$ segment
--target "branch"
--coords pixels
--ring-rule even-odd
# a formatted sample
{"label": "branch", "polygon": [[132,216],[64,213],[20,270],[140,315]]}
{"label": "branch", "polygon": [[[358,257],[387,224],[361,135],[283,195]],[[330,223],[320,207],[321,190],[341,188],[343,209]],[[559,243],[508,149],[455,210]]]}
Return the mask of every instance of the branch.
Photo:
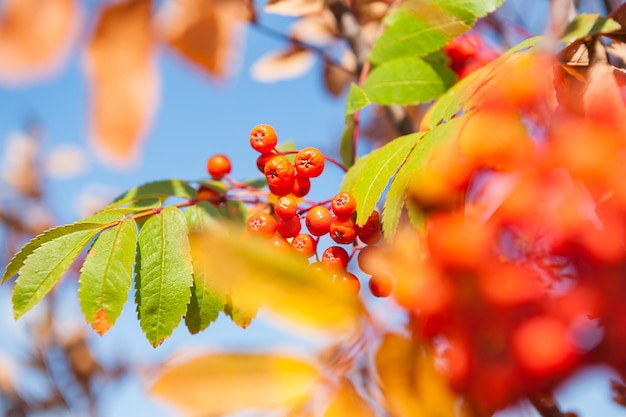
{"label": "branch", "polygon": [[535,395],[528,398],[530,402],[539,414],[543,417],[567,417],[571,415],[570,413],[564,413],[559,409],[555,399],[552,394],[545,394],[543,395]]}

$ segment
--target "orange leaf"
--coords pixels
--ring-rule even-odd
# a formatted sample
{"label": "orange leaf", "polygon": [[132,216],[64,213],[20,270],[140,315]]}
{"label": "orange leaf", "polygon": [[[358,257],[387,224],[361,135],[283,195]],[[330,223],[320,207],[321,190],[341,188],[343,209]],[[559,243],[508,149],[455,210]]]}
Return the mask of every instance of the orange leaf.
{"label": "orange leaf", "polygon": [[86,70],[90,85],[91,101],[91,137],[99,157],[107,162],[118,165],[128,165],[137,158],[142,139],[149,125],[155,109],[158,95],[158,77],[152,58],[154,37],[151,25],[152,0],[125,0],[106,6],[100,13],[86,52]]}
{"label": "orange leaf", "polygon": [[355,417],[374,417],[377,415],[374,411],[363,398],[362,396],[358,394],[354,386],[349,380],[344,378],[341,382],[341,385],[330,405],[326,411],[323,417],[342,417],[346,416]]}
{"label": "orange leaf", "polygon": [[324,0],[269,0],[264,10],[269,13],[292,16],[302,16],[319,12],[324,8]]}
{"label": "orange leaf", "polygon": [[79,10],[75,0],[6,0],[0,13],[0,83],[11,84],[19,84],[47,77],[59,69],[64,60],[78,27]]}
{"label": "orange leaf", "polygon": [[314,65],[314,55],[310,50],[298,47],[291,47],[287,50],[278,52],[274,51],[267,54],[254,63],[251,69],[251,75],[255,80],[263,82],[273,82],[283,80],[296,78],[305,74]]}
{"label": "orange leaf", "polygon": [[163,29],[163,35],[171,47],[188,60],[215,77],[225,76],[228,61],[233,58],[232,51],[241,49],[234,46],[235,41],[233,27],[240,23],[251,19],[251,14],[246,1],[242,0],[182,0],[175,3],[171,9],[167,9]]}
{"label": "orange leaf", "polygon": [[193,359],[182,364],[171,367],[162,373],[152,388],[152,393],[175,404],[193,416],[217,416],[248,408],[271,408],[294,405],[307,396],[316,385],[320,376],[318,370],[308,362],[295,358],[263,354],[212,354]]}

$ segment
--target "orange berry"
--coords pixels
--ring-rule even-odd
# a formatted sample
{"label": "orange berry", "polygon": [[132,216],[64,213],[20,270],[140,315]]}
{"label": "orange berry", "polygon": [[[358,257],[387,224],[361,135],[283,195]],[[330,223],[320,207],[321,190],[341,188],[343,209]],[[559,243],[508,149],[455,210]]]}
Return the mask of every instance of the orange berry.
{"label": "orange berry", "polygon": [[266,124],[260,124],[254,127],[253,127],[250,133],[250,143],[253,149],[263,154],[271,152],[275,147],[278,140],[277,135],[274,129],[270,126]]}
{"label": "orange berry", "polygon": [[334,275],[333,282],[341,286],[345,290],[351,293],[356,294],[360,291],[360,282],[357,276],[349,272],[344,270]]}
{"label": "orange berry", "polygon": [[340,244],[349,244],[354,242],[357,236],[357,234],[354,223],[350,218],[344,220],[335,217],[331,222],[329,231],[332,239],[336,242]]}
{"label": "orange berry", "polygon": [[329,246],[323,253],[321,258],[321,262],[325,265],[329,267],[344,269],[346,268],[349,262],[349,255],[347,251],[343,248],[338,246]]}
{"label": "orange berry", "polygon": [[392,278],[388,276],[383,274],[378,274],[370,277],[368,284],[370,291],[374,296],[379,297],[387,297],[391,294],[393,287],[393,283]]}
{"label": "orange berry", "polygon": [[287,219],[281,219],[278,223],[277,230],[280,235],[286,238],[294,237],[300,233],[301,228],[301,224],[300,220],[296,215]]}
{"label": "orange berry", "polygon": [[313,206],[308,212],[306,216],[305,223],[307,228],[312,235],[317,236],[322,236],[330,231],[330,227],[332,220],[332,216],[330,212],[326,207],[322,206]]}
{"label": "orange berry", "polygon": [[379,241],[382,238],[380,217],[379,212],[374,210],[364,225],[360,226],[356,225],[356,231],[359,238],[363,243],[368,244],[373,244]]}
{"label": "orange berry", "polygon": [[276,235],[272,235],[268,240],[268,245],[283,253],[288,253],[291,249],[290,250],[290,245],[285,238]]}
{"label": "orange berry", "polygon": [[207,171],[212,178],[216,180],[222,179],[223,177],[231,172],[231,164],[230,159],[225,155],[221,154],[217,154],[210,157],[207,162]]}
{"label": "orange berry", "polygon": [[331,202],[331,208],[334,214],[339,218],[349,218],[356,210],[356,199],[351,193],[347,192],[340,192],[334,196]]}
{"label": "orange berry", "polygon": [[292,194],[298,197],[303,197],[307,195],[311,187],[311,183],[309,178],[300,175],[296,175],[294,183],[292,190]]}
{"label": "orange berry", "polygon": [[264,173],[264,169],[267,162],[275,156],[277,156],[273,153],[263,153],[257,158],[256,163],[258,170],[262,173]]}
{"label": "orange berry", "polygon": [[295,179],[295,170],[288,158],[282,155],[276,155],[267,162],[264,168],[264,173],[266,177],[270,191],[274,194],[279,196],[283,196],[291,193]]}
{"label": "orange berry", "polygon": [[295,168],[299,175],[309,178],[317,177],[323,173],[325,161],[323,154],[316,148],[310,147],[300,150],[295,157]]}
{"label": "orange berry", "polygon": [[195,200],[198,201],[207,201],[212,203],[213,205],[217,206],[226,201],[225,195],[203,184],[198,188]]}
{"label": "orange berry", "polygon": [[291,243],[292,249],[297,253],[307,258],[309,258],[316,253],[316,248],[317,244],[313,237],[307,234],[299,234],[294,237]]}
{"label": "orange berry", "polygon": [[273,216],[266,212],[262,211],[257,211],[259,212],[254,213],[248,218],[246,226],[247,230],[252,234],[270,237],[276,230],[278,225],[276,220]]}
{"label": "orange berry", "polygon": [[359,267],[364,273],[368,274],[373,275],[379,272],[379,266],[372,254],[378,250],[375,246],[368,246],[361,248],[357,255],[357,262]]}
{"label": "orange berry", "polygon": [[274,206],[274,211],[277,216],[282,219],[287,219],[296,216],[298,206],[298,202],[295,196],[291,195],[287,195],[279,198]]}

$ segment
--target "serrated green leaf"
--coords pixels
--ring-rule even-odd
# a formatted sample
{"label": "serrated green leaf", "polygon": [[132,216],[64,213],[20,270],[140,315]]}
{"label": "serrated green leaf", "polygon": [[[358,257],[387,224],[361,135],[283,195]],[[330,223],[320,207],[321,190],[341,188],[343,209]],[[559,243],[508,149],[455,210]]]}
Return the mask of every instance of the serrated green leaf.
{"label": "serrated green leaf", "polygon": [[[396,232],[405,202],[410,182],[421,162],[419,157],[414,155],[418,150],[418,145],[406,156],[408,157],[398,170],[389,187],[385,200],[382,213],[382,220],[383,234],[387,240],[391,240]],[[424,132],[420,132],[423,138]]]}
{"label": "serrated green leaf", "polygon": [[178,208],[170,206],[157,215],[150,217],[144,224],[139,234],[138,245],[140,255],[135,279],[137,292],[136,297],[138,314],[141,327],[150,343],[155,347],[161,344],[172,332],[178,325],[187,308],[191,293],[191,287],[193,283],[193,271],[188,238],[188,229],[184,213]]}
{"label": "serrated green leaf", "polygon": [[202,185],[217,192],[221,194],[224,194],[228,191],[229,187],[225,182],[216,180],[202,180],[197,183],[200,185]]}
{"label": "serrated green leaf", "polygon": [[425,218],[424,213],[421,207],[411,199],[408,199],[406,202],[407,216],[411,225],[416,229],[422,232],[426,231],[425,230]]}
{"label": "serrated green leaf", "polygon": [[200,201],[195,204],[185,209],[184,212],[189,232],[204,230],[219,225],[219,219],[223,218],[219,210],[210,203],[206,201]]}
{"label": "serrated green leaf", "polygon": [[119,196],[113,202],[126,201],[130,201],[133,199],[138,199],[143,196],[154,196],[159,195],[180,197],[182,198],[191,199],[195,198],[196,193],[196,189],[193,187],[186,181],[175,179],[171,179],[167,180],[162,180],[148,183],[132,188]]}
{"label": "serrated green leaf", "polygon": [[254,178],[242,181],[242,183],[246,185],[257,189],[261,189],[265,187],[267,184],[267,180],[264,178]]}
{"label": "serrated green leaf", "polygon": [[[472,15],[476,18],[484,17],[489,13],[495,11],[498,7],[504,3],[504,0],[432,0],[447,10],[460,8],[464,10]],[[467,19],[461,15],[462,18]]]}
{"label": "serrated green leaf", "polygon": [[248,210],[246,206],[243,202],[236,200],[228,200],[225,204],[221,205],[218,209],[224,218],[237,222],[241,223],[245,223],[247,221],[249,214]]}
{"label": "serrated green leaf", "polygon": [[340,147],[339,152],[342,163],[346,168],[350,168],[354,163],[356,159],[354,144],[354,119],[350,116],[345,116],[345,128],[340,141]]}
{"label": "serrated green leaf", "polygon": [[368,76],[363,86],[365,91],[372,101],[382,105],[398,104],[405,105],[423,103],[439,97],[446,89],[446,84],[442,78],[432,66],[424,60],[417,57],[405,57],[386,62],[374,68]]}
{"label": "serrated green leaf", "polygon": [[386,187],[422,135],[421,132],[400,137],[360,159],[356,163],[346,174],[341,189],[353,193],[357,202],[357,215],[356,224],[363,225],[372,212]]}
{"label": "serrated green leaf", "polygon": [[137,226],[134,218],[127,218],[118,225],[105,230],[95,240],[87,255],[79,277],[79,298],[81,309],[88,323],[101,335],[105,333],[112,327],[119,316],[127,299],[131,284],[135,257],[137,234]]}
{"label": "serrated green leaf", "polygon": [[357,111],[371,103],[371,102],[364,90],[355,83],[351,83],[346,100],[346,115],[353,115]]}
{"label": "serrated green leaf", "polygon": [[24,263],[19,270],[19,276],[15,283],[12,299],[14,315],[17,320],[39,302],[49,292],[91,240],[96,235],[104,228],[102,224],[96,223],[76,223],[72,225],[54,229],[36,238],[24,247],[22,251],[15,256],[9,266],[13,271],[17,263]]}
{"label": "serrated green leaf", "polygon": [[598,14],[587,14],[583,13],[576,16],[567,26],[564,31],[564,34],[561,38],[561,42],[570,43],[576,40],[596,35],[610,33],[621,29],[621,25],[611,18],[601,16]]}

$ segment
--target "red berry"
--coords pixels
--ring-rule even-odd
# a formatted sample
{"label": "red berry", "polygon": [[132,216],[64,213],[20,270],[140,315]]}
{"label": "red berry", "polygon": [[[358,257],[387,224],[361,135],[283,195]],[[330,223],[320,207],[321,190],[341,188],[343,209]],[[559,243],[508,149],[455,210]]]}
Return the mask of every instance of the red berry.
{"label": "red berry", "polygon": [[275,235],[272,235],[268,240],[268,245],[272,247],[280,252],[284,253],[288,253],[290,250],[290,244],[283,237]]}
{"label": "red berry", "polygon": [[320,274],[326,271],[328,271],[328,267],[326,266],[321,262],[314,262],[310,264],[309,267],[314,273]]}
{"label": "red berry", "polygon": [[296,198],[292,195],[287,195],[279,198],[274,207],[274,211],[279,218],[284,219],[288,219],[296,216],[298,206],[298,202]]}
{"label": "red berry", "polygon": [[256,161],[256,163],[258,170],[262,173],[264,173],[265,166],[267,162],[275,156],[277,156],[273,153],[266,153],[259,155],[259,156]]}
{"label": "red berry", "polygon": [[368,244],[373,244],[377,242],[381,239],[382,235],[381,230],[380,216],[377,211],[373,211],[369,218],[363,226],[356,225],[356,229],[358,237],[363,243]]}
{"label": "red berry", "polygon": [[387,297],[391,294],[393,287],[393,283],[392,278],[388,276],[383,274],[378,274],[370,277],[368,284],[370,291],[374,296],[379,297]]}
{"label": "red berry", "polygon": [[332,216],[330,212],[326,207],[322,206],[315,206],[308,211],[305,221],[306,226],[310,233],[315,236],[322,236],[330,231],[330,227],[332,220]]}
{"label": "red berry", "polygon": [[296,237],[294,236],[298,235],[301,229],[301,224],[300,219],[296,216],[286,219],[281,219],[278,223],[277,230],[280,235],[285,238]]}
{"label": "red berry", "polygon": [[311,183],[309,178],[300,175],[296,175],[292,191],[292,194],[298,197],[303,197],[307,195],[311,187]]}
{"label": "red berry", "polygon": [[357,255],[357,262],[359,267],[364,273],[368,274],[373,275],[379,272],[378,263],[372,255],[378,250],[375,246],[366,246],[359,251]]}
{"label": "red berry", "polygon": [[306,234],[299,234],[294,237],[291,243],[292,249],[297,253],[307,258],[309,258],[316,253],[316,248],[317,244],[315,240],[310,235]]}
{"label": "red berry", "polygon": [[323,154],[316,148],[310,147],[300,150],[295,157],[295,168],[299,175],[309,178],[317,177],[323,173],[325,161]]}
{"label": "red berry", "polygon": [[207,162],[207,171],[212,178],[216,180],[222,179],[223,177],[231,172],[231,164],[230,159],[226,156],[222,154],[218,154],[210,157]]}
{"label": "red berry", "polygon": [[210,202],[214,205],[217,206],[225,202],[226,198],[224,194],[222,194],[215,190],[203,184],[201,184],[197,191],[196,197],[196,201],[206,201]]}
{"label": "red berry", "polygon": [[273,235],[277,228],[277,222],[275,218],[268,213],[263,211],[258,212],[254,213],[248,218],[246,226],[247,230],[252,234],[270,237],[272,235]]}
{"label": "red berry", "polygon": [[268,153],[274,149],[278,141],[277,136],[275,130],[270,126],[265,124],[261,124],[252,128],[250,135],[250,143],[253,149],[263,154]]}
{"label": "red berry", "polygon": [[325,265],[329,267],[344,269],[346,268],[349,262],[349,255],[347,251],[343,248],[338,246],[329,246],[323,253],[321,258],[321,262]]}
{"label": "red berry", "polygon": [[334,218],[331,222],[329,231],[332,239],[336,242],[340,244],[349,244],[354,242],[357,236],[357,234],[354,223],[350,218],[343,220],[338,218]]}
{"label": "red berry", "polygon": [[349,272],[344,270],[334,275],[333,281],[342,288],[347,291],[354,294],[358,293],[360,289],[360,282],[357,276]]}
{"label": "red berry", "polygon": [[347,192],[340,192],[334,196],[331,202],[331,208],[334,214],[339,218],[345,219],[350,217],[356,210],[356,199],[351,193]]}
{"label": "red berry", "polygon": [[267,162],[264,169],[264,173],[266,177],[270,191],[275,195],[282,196],[291,193],[295,179],[295,170],[288,158],[282,155],[276,155]]}

